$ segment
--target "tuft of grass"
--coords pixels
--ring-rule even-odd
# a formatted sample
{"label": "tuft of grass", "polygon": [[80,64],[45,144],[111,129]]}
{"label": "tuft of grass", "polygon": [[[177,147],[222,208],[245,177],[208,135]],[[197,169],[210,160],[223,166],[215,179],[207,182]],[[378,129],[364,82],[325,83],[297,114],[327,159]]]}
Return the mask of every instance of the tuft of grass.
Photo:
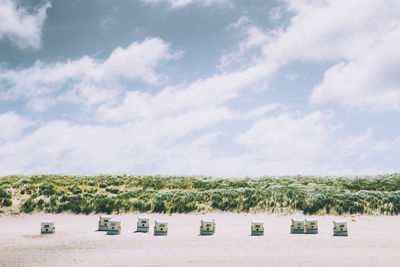
{"label": "tuft of grass", "polygon": [[[80,214],[101,213],[118,213],[141,212],[172,213],[204,212],[213,211],[246,212],[265,212],[286,213],[301,211],[305,214],[374,214],[397,215],[400,211],[400,173],[376,176],[340,177],[295,176],[246,178],[242,179],[230,179],[199,176],[158,176],[110,175],[86,176],[52,175],[11,176],[0,177],[0,212],[4,213],[11,206],[14,212],[30,213],[40,211],[55,213],[68,212]],[[19,206],[13,207],[13,199],[21,200]]]}

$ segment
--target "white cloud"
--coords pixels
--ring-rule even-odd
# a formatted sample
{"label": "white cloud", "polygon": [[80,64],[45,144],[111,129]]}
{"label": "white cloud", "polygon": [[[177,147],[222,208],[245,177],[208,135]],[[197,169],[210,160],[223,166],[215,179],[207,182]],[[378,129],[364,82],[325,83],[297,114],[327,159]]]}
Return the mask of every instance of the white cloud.
{"label": "white cloud", "polygon": [[237,21],[232,23],[228,25],[227,30],[238,30],[252,22],[252,21],[249,17],[245,16],[241,16]]}
{"label": "white cloud", "polygon": [[30,121],[22,118],[18,115],[12,112],[8,112],[6,113],[0,114],[0,142],[6,140],[19,138],[23,133],[24,130],[32,124]]}
{"label": "white cloud", "polygon": [[5,100],[10,99],[31,99],[29,106],[33,107],[36,111],[46,110],[48,106],[41,106],[40,103],[45,104],[54,104],[61,101],[72,102],[82,102],[89,105],[101,103],[105,101],[112,101],[118,93],[118,88],[120,88],[120,79],[127,79],[129,80],[138,79],[150,84],[156,84],[165,79],[165,76],[156,72],[156,69],[162,60],[177,59],[181,54],[172,52],[168,44],[157,38],[149,38],[141,42],[135,42],[125,48],[117,47],[106,60],[99,60],[85,55],[81,59],[64,62],[44,63],[38,60],[31,68],[12,70],[0,69],[0,80],[1,98]]}
{"label": "white cloud", "polygon": [[[140,80],[151,85],[163,82],[168,78],[156,70],[162,60],[178,59],[180,53],[173,52],[168,44],[157,38],[149,38],[141,42],[136,42],[126,48],[117,48],[103,61],[88,56],[64,62],[47,63],[39,62],[29,68],[13,70],[0,69],[0,89],[3,99],[24,99],[32,110],[42,111],[61,102],[83,103],[93,108],[98,120],[80,125],[64,121],[50,121],[23,135],[30,122],[12,113],[0,114],[0,127],[9,129],[0,135],[0,174],[57,172],[68,173],[139,173],[200,174],[226,176],[237,176],[275,174],[345,174],[389,171],[384,163],[390,156],[380,154],[397,155],[400,147],[400,139],[378,140],[371,128],[357,135],[344,137],[339,132],[342,126],[332,122],[333,111],[318,111],[307,114],[291,111],[278,102],[244,110],[243,105],[247,90],[265,85],[272,74],[280,67],[299,60],[306,62],[330,62],[334,65],[325,73],[323,82],[315,87],[310,100],[314,103],[339,102],[343,104],[372,110],[399,109],[398,70],[399,54],[396,49],[399,33],[394,2],[380,14],[375,10],[383,4],[375,0],[371,0],[372,7],[362,7],[359,0],[346,4],[343,0],[335,1],[300,0],[287,2],[285,10],[295,14],[287,28],[267,31],[253,25],[251,19],[243,17],[227,29],[238,31],[240,38],[237,50],[226,54],[221,59],[222,73],[188,83],[151,91],[126,91],[123,95],[122,80]],[[174,9],[189,5],[211,5],[219,1],[171,0],[142,0],[148,3],[166,2]],[[280,20],[282,7],[269,14],[271,20]],[[238,63],[233,72],[225,70],[234,63]],[[232,100],[242,102],[235,110]],[[294,73],[285,77],[292,80],[298,77]]]}
{"label": "white cloud", "polygon": [[0,40],[7,38],[17,45],[19,48],[23,49],[31,47],[37,49],[41,47],[41,35],[44,22],[46,18],[46,10],[52,6],[48,1],[40,7],[36,9],[34,13],[30,14],[27,9],[22,7],[17,4],[18,1],[4,0],[0,0]]}
{"label": "white cloud", "polygon": [[385,36],[386,40],[378,45],[367,55],[348,62],[342,62],[335,65],[325,72],[323,82],[315,87],[311,96],[311,102],[321,104],[332,101],[345,105],[357,107],[364,110],[371,111],[400,110],[400,54],[397,47],[400,43],[400,27],[389,36]]}
{"label": "white cloud", "polygon": [[328,125],[327,123],[331,117],[331,112],[315,112],[304,117],[299,117],[290,113],[284,113],[278,116],[259,120],[252,125],[252,127],[243,134],[237,137],[237,142],[246,147],[257,150],[257,152],[261,152],[265,160],[270,161],[276,161],[283,160],[289,162],[291,161],[312,160],[322,157],[330,152],[329,139],[337,127]]}
{"label": "white cloud", "polygon": [[143,2],[147,4],[155,4],[166,3],[171,6],[172,9],[176,9],[184,7],[189,5],[194,4],[201,6],[208,6],[216,4],[222,4],[229,3],[230,0],[140,0]]}
{"label": "white cloud", "polygon": [[30,109],[37,112],[43,112],[47,110],[47,109],[56,105],[57,104],[57,100],[54,98],[46,96],[41,96],[37,97],[35,96],[31,98],[30,98],[26,105]]}
{"label": "white cloud", "polygon": [[99,107],[99,117],[103,120],[107,121],[122,122],[132,120],[162,117],[162,116],[178,114],[200,108],[213,108],[222,106],[229,100],[237,98],[242,90],[250,88],[260,82],[265,80],[275,70],[270,66],[258,65],[241,71],[217,75],[212,76],[206,79],[200,79],[186,86],[178,87],[167,87],[154,95],[146,92],[139,92],[137,91],[127,92],[123,102],[117,106],[103,105]]}
{"label": "white cloud", "polygon": [[[0,175],[12,173],[106,173],[120,173],[124,172],[147,173],[153,173],[169,159],[163,157],[178,147],[184,138],[193,132],[220,121],[218,113],[226,113],[226,110],[209,110],[208,115],[202,110],[198,112],[194,111],[183,115],[145,122],[126,123],[118,126],[93,125],[76,125],[63,121],[53,121],[45,124],[34,131],[17,140],[0,143]],[[194,155],[198,151],[190,151]],[[191,143],[197,141],[185,141]]]}
{"label": "white cloud", "polygon": [[254,64],[259,64],[260,58],[260,48],[267,43],[274,40],[275,35],[275,31],[264,32],[263,30],[253,24],[252,20],[245,16],[243,16],[235,22],[228,25],[227,30],[232,30],[236,31],[240,39],[237,47],[231,52],[225,54],[221,56],[220,63],[218,67],[220,70],[224,70],[234,63],[238,63],[246,66]]}
{"label": "white cloud", "polygon": [[[251,111],[247,114],[232,112],[227,106],[228,101],[238,98],[242,92],[263,83],[275,70],[272,65],[259,64],[233,72],[218,74],[186,84],[175,86],[169,86],[158,92],[127,91],[120,103],[117,97],[108,96],[108,87],[118,87],[118,79],[122,77],[126,79],[141,79],[151,84],[163,79],[162,75],[156,73],[154,69],[161,59],[177,58],[179,54],[171,52],[168,45],[158,39],[152,38],[140,43],[135,43],[127,49],[117,49],[103,62],[87,56],[75,61],[47,64],[39,62],[27,69],[0,72],[0,78],[3,86],[8,88],[4,97],[27,97],[31,108],[38,110],[44,105],[55,105],[59,99],[55,95],[60,92],[63,101],[72,102],[76,99],[91,103],[100,103],[97,109],[97,113],[100,125],[78,125],[63,121],[50,121],[20,139],[8,141],[0,146],[0,161],[3,166],[2,173],[30,173],[53,172],[79,173],[120,172],[154,172],[167,170],[170,163],[181,157],[184,149],[185,157],[193,157],[201,151],[212,155],[211,144],[219,135],[211,130],[225,121],[257,118],[276,108],[264,106]],[[183,165],[182,169],[189,172],[197,170]],[[130,67],[129,62],[136,60],[135,65]],[[23,151],[33,151],[29,156]],[[113,97],[115,101],[104,100]]]}
{"label": "white cloud", "polygon": [[[263,175],[282,175],[287,174],[291,175],[304,174],[322,175],[355,174],[366,174],[387,172],[394,170],[385,169],[385,155],[380,160],[376,160],[377,154],[382,152],[391,154],[399,152],[399,140],[376,140],[371,128],[361,135],[341,137],[337,132],[344,126],[330,123],[333,115],[332,111],[318,111],[307,115],[303,115],[297,112],[292,113],[288,112],[258,120],[245,132],[236,136],[236,142],[245,148],[245,152],[239,154],[235,157],[222,157],[212,160],[216,171],[218,164],[221,169],[229,166],[230,173],[219,173],[219,175],[241,176],[250,175],[256,176]],[[374,164],[369,164],[372,158]]]}
{"label": "white cloud", "polygon": [[282,18],[282,14],[284,10],[284,6],[280,6],[273,8],[269,11],[268,16],[269,14],[269,18],[272,23],[276,23]]}
{"label": "white cloud", "polygon": [[254,108],[247,112],[238,116],[239,118],[247,120],[249,119],[258,118],[263,116],[271,112],[280,108],[284,108],[282,104],[278,103],[273,103],[275,104],[269,104]]}
{"label": "white cloud", "polygon": [[[266,116],[254,122],[249,129],[232,137],[229,133],[209,128],[226,120],[234,120],[228,109],[215,107],[206,109],[201,108],[174,115],[170,114],[159,118],[148,118],[142,121],[131,121],[112,126],[100,125],[78,125],[63,121],[54,121],[46,123],[35,130],[17,139],[12,138],[0,144],[0,175],[15,173],[60,173],[93,174],[99,173],[184,174],[200,174],[222,176],[249,176],[295,174],[367,174],[391,171],[385,164],[388,155],[396,155],[400,150],[400,139],[388,140],[375,140],[372,128],[359,135],[343,137],[336,133],[343,126],[330,123],[333,113],[329,111],[319,111],[304,115],[298,112],[286,112],[276,115]],[[379,159],[373,158],[374,164],[370,164],[372,158],[377,155],[383,155]]]}
{"label": "white cloud", "polygon": [[[226,135],[216,133],[204,136],[195,141],[166,151],[168,160],[159,164],[162,168],[159,173],[198,174],[240,177],[246,176],[310,174],[314,175],[363,174],[374,174],[399,171],[386,166],[387,158],[397,154],[400,150],[400,139],[388,140],[375,140],[372,129],[367,129],[365,133],[354,136],[340,137],[337,133],[342,125],[331,125],[332,111],[318,111],[304,116],[298,112],[286,112],[279,115],[266,117],[257,121],[246,131],[237,135],[233,141],[243,149],[235,149],[236,153],[224,150],[220,151],[215,146],[220,140],[227,139]],[[382,156],[377,161],[376,156]],[[193,151],[199,152],[193,155]]]}
{"label": "white cloud", "polygon": [[[212,155],[211,145],[220,134],[211,129],[226,121],[233,121],[239,119],[246,119],[257,118],[276,108],[272,105],[258,108],[251,111],[243,118],[233,112],[226,106],[228,101],[239,97],[244,89],[250,88],[265,80],[274,70],[269,66],[259,65],[241,71],[217,75],[185,85],[174,87],[167,87],[156,94],[136,91],[127,92],[121,103],[100,105],[98,109],[98,118],[105,124],[97,125],[77,125],[61,121],[54,121],[48,122],[20,139],[7,142],[0,146],[0,166],[4,165],[2,173],[30,173],[53,172],[81,173],[120,172],[153,173],[170,170],[170,164],[182,158],[204,157],[197,154],[203,152]],[[200,169],[195,168],[200,161],[196,161],[189,165],[176,166],[175,171],[185,170],[189,174]],[[23,151],[34,151],[27,156]]]}
{"label": "white cloud", "polygon": [[357,107],[363,110],[374,111],[400,110],[400,52],[398,48],[400,41],[400,2],[393,0],[386,1],[372,0],[367,3],[362,0],[349,1],[343,0],[285,0],[282,6],[269,10],[273,20],[279,20],[284,9],[287,14],[294,14],[286,28],[279,24],[276,29],[265,30],[255,26],[252,20],[247,16],[242,17],[237,21],[228,26],[228,30],[235,30],[239,34],[240,40],[237,48],[232,52],[227,53],[222,56],[219,68],[225,70],[233,65],[246,66],[253,64],[270,64],[275,66],[277,70],[281,67],[295,62],[312,63],[316,62],[331,63],[332,67],[326,70],[323,81],[314,87],[309,102],[316,104],[324,104],[330,102],[335,102],[341,105]]}
{"label": "white cloud", "polygon": [[279,63],[281,66],[299,60],[306,62],[331,62],[335,64],[325,74],[323,82],[314,88],[311,98],[311,103],[324,103],[333,101],[343,105],[354,106],[366,110],[400,110],[399,64],[400,52],[398,48],[400,41],[400,2],[393,0],[386,1],[372,0],[367,3],[362,0],[349,1],[343,0],[287,0],[285,5],[288,11],[294,13],[288,27],[280,32],[274,40],[266,42],[263,48],[264,59],[268,62]]}

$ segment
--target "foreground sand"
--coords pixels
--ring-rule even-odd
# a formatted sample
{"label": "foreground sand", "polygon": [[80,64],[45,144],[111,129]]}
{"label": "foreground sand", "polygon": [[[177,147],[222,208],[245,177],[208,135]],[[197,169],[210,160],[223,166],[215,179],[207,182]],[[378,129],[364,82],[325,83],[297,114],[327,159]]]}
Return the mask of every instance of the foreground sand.
{"label": "foreground sand", "polygon": [[[42,214],[19,216],[0,216],[0,266],[398,266],[400,262],[400,217],[376,217],[370,216],[344,217],[348,221],[349,237],[332,237],[332,219],[343,217],[327,216],[317,216],[320,234],[314,235],[289,235],[290,218],[299,216],[284,216],[261,214],[208,214],[216,219],[217,229],[215,236],[199,236],[199,226],[202,215],[189,215],[175,214],[171,216],[150,214],[152,228],[156,218],[169,220],[169,232],[167,237],[153,237],[153,228],[149,234],[135,233],[137,214],[113,216],[122,219],[122,231],[120,236],[108,236],[103,232],[97,232],[98,215],[62,215]],[[265,235],[261,237],[249,236],[251,219],[265,220]],[[56,225],[56,235],[40,235],[40,221],[49,219],[54,220]]]}

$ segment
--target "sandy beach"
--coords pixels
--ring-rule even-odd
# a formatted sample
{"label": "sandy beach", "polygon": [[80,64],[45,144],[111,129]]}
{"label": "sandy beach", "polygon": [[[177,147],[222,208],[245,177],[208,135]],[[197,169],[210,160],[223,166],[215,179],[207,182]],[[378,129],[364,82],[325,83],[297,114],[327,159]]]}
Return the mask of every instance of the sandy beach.
{"label": "sandy beach", "polygon": [[[289,231],[291,217],[304,217],[303,215],[283,216],[263,214],[240,214],[218,213],[202,215],[185,215],[181,214],[165,215],[153,214],[147,215],[151,218],[150,233],[135,233],[138,214],[114,215],[113,217],[122,219],[122,233],[117,236],[107,236],[105,232],[97,232],[98,216],[94,215],[41,214],[18,216],[0,216],[0,266],[396,266],[400,260],[400,216],[361,216],[349,217],[327,216],[315,216],[319,224],[319,235],[291,235]],[[215,217],[216,223],[216,234],[212,236],[199,236],[200,219],[207,216]],[[332,237],[332,222],[335,218],[348,220],[349,237]],[[163,219],[169,222],[168,236],[153,237],[154,219]],[[250,223],[253,218],[263,220],[265,225],[265,235],[257,237],[250,236]],[[40,235],[40,222],[44,220],[55,220],[56,231],[55,235]]]}

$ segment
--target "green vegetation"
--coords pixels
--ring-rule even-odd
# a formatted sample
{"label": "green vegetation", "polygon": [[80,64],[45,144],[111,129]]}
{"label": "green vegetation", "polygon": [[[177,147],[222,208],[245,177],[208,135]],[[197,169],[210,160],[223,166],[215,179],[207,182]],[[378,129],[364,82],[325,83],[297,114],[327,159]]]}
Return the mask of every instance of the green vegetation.
{"label": "green vegetation", "polygon": [[12,195],[9,191],[11,190],[4,189],[0,187],[0,207],[8,207],[12,205],[12,199],[11,201]]}
{"label": "green vegetation", "polygon": [[374,214],[397,215],[400,211],[400,174],[362,177],[308,177],[304,176],[247,178],[243,179],[224,179],[208,177],[154,176],[101,175],[97,176],[36,175],[30,176],[14,176],[0,177],[0,214],[8,211],[30,213],[40,211],[52,213],[70,212],[79,214],[102,213],[152,212],[161,213],[181,213],[211,211],[250,212],[265,212],[286,213],[301,211],[306,214]]}

